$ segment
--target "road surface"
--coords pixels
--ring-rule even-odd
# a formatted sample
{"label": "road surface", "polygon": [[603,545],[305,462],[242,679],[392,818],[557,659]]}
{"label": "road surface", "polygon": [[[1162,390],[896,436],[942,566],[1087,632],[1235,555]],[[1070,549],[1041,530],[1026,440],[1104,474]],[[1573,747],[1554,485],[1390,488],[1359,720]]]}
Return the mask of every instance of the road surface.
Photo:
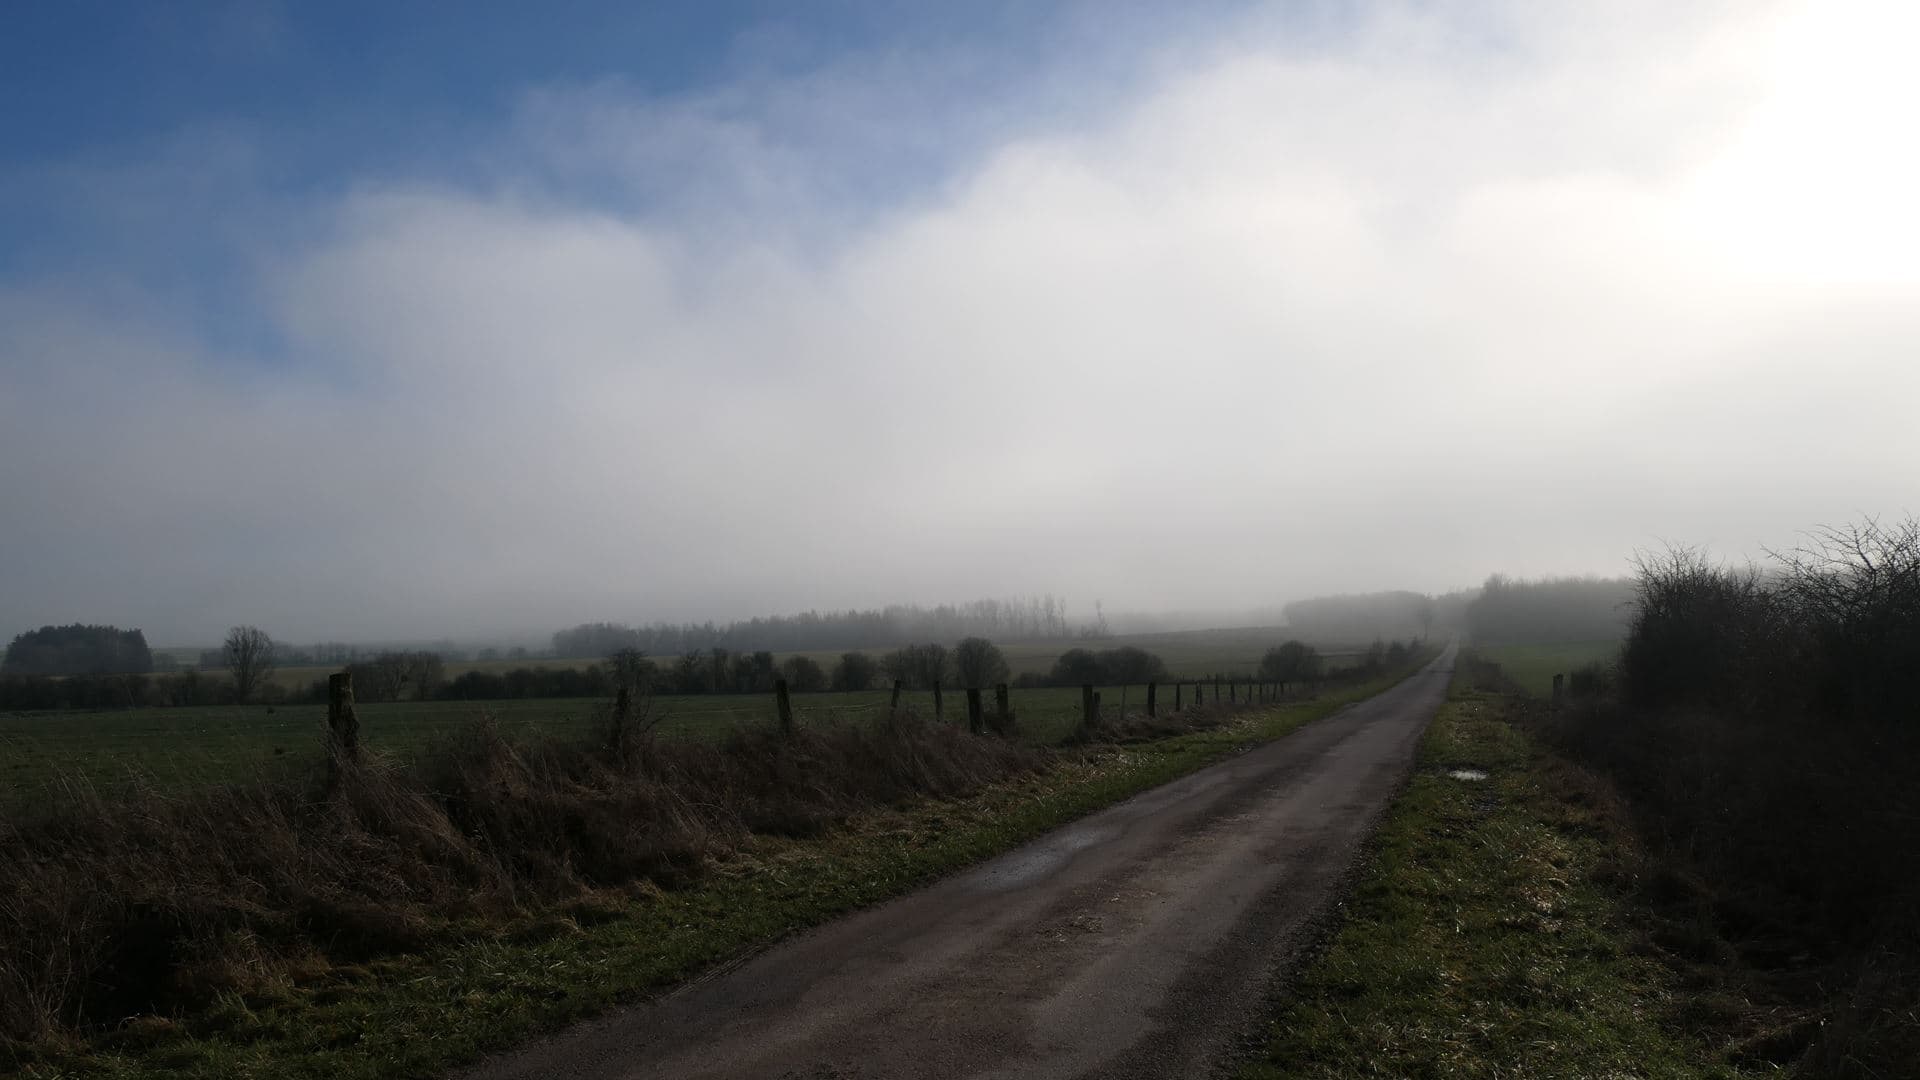
{"label": "road surface", "polygon": [[628,1008],[491,1061],[468,1075],[474,1080],[589,1078],[888,1080],[899,1078],[1145,1078],[1204,1076],[1220,1068],[1259,1026],[1267,988],[1286,971],[1339,891],[1361,845],[1410,768],[1417,739],[1444,697],[1454,650],[1395,687],[1278,740],[1125,801],[908,896],[833,922],[648,1004]]}

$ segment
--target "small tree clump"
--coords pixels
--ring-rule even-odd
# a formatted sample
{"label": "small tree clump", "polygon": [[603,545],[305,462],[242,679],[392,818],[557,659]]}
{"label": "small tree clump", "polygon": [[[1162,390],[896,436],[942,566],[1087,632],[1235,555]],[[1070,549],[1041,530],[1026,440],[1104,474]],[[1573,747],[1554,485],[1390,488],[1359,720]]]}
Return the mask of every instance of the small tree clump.
{"label": "small tree clump", "polygon": [[976,636],[966,638],[959,642],[954,651],[954,667],[961,686],[969,688],[983,688],[1006,682],[1010,676],[1010,668],[1001,649],[985,638]]}

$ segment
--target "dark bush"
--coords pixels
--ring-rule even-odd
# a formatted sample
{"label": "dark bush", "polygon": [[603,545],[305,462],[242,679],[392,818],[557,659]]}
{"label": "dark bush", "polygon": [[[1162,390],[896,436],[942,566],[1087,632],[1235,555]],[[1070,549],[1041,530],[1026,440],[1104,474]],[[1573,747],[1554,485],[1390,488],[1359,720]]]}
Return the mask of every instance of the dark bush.
{"label": "dark bush", "polygon": [[1911,684],[1920,666],[1920,531],[1912,521],[1890,529],[1870,523],[1817,533],[1811,547],[1788,555],[1771,571],[1721,568],[1690,549],[1642,560],[1616,700],[1605,668],[1575,671],[1568,687],[1574,704],[1555,715],[1549,731],[1572,756],[1611,775],[1640,820],[1656,854],[1713,883],[1718,905],[1710,915],[1735,938],[1787,943],[1823,968],[1824,989],[1801,982],[1844,1021],[1817,1028],[1800,1064],[1801,1076],[1891,1076],[1880,1066],[1911,1063],[1915,1041],[1892,999],[1920,984],[1920,793],[1920,719]]}
{"label": "dark bush", "polygon": [[1005,682],[1010,676],[1010,668],[1001,650],[986,638],[976,636],[963,639],[956,646],[953,653],[953,666],[958,683],[961,687],[986,688]]}
{"label": "dark bush", "polygon": [[827,690],[829,683],[828,676],[820,664],[808,657],[796,655],[789,658],[781,664],[780,670],[790,689],[795,692],[813,692]]}
{"label": "dark bush", "polygon": [[435,696],[444,700],[505,700],[547,698],[586,698],[610,696],[614,688],[612,678],[601,665],[590,665],[585,668],[519,668],[500,674],[477,671],[467,672],[439,686]]}
{"label": "dark bush", "polygon": [[1099,656],[1086,648],[1072,648],[1057,658],[1051,670],[1050,679],[1054,685],[1065,686],[1092,684],[1099,685],[1107,682],[1107,673]]}
{"label": "dark bush", "polygon": [[1281,683],[1309,682],[1321,677],[1324,671],[1324,660],[1314,647],[1297,640],[1290,640],[1280,645],[1268,649],[1261,659],[1259,674],[1263,680]]}
{"label": "dark bush", "polygon": [[835,665],[832,676],[832,689],[843,691],[862,691],[870,688],[878,672],[878,664],[868,654],[857,652],[843,653]]}

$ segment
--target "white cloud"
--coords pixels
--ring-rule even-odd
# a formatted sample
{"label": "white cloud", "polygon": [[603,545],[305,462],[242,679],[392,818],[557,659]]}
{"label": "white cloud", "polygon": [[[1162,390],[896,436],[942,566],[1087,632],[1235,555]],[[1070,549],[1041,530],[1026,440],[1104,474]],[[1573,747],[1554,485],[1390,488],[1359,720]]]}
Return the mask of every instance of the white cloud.
{"label": "white cloud", "polygon": [[[0,348],[3,490],[28,512],[0,529],[37,563],[0,572],[25,619],[136,617],[191,637],[246,619],[292,634],[423,634],[1048,590],[1129,607],[1251,605],[1313,590],[1464,584],[1489,571],[1605,570],[1659,535],[1749,544],[1857,512],[1908,510],[1920,442],[1897,405],[1920,398],[1908,152],[1872,143],[1911,98],[1887,71],[1838,80],[1873,12],[1733,7],[1626,15],[1527,5],[1414,15],[1392,8],[1339,50],[1306,53],[1258,21],[1209,46],[1169,52],[1135,96],[1057,112],[1052,126],[955,118],[978,147],[941,183],[851,214],[836,152],[877,162],[926,102],[898,57],[855,73],[753,85],[682,103],[626,99],[620,86],[540,90],[492,149],[492,184],[368,184],[326,209],[322,238],[268,259],[269,320],[294,343],[287,368],[210,363],[193,342],[15,297]],[[575,179],[632,177],[645,197],[582,201]],[[89,434],[78,454],[48,457],[76,429]],[[1835,239],[1821,224],[1840,212],[1858,228]],[[1861,229],[1880,220],[1892,230],[1885,250]],[[1784,179],[1779,163],[1820,157]]]}

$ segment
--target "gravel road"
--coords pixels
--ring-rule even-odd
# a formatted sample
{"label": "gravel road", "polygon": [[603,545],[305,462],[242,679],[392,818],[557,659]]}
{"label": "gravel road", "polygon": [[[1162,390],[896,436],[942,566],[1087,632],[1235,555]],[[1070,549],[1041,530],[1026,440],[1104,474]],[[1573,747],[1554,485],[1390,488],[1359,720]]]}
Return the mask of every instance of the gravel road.
{"label": "gravel road", "polygon": [[791,1078],[795,1080],[895,1080],[899,1078],[1197,1078],[1220,1070],[1259,1026],[1266,992],[1287,970],[1335,900],[1362,844],[1410,768],[1417,739],[1443,699],[1454,656],[1452,650],[1392,689],[1273,742],[1125,801],[908,896],[836,921],[646,1005],[624,1009],[486,1063],[469,1080],[521,1078]]}

